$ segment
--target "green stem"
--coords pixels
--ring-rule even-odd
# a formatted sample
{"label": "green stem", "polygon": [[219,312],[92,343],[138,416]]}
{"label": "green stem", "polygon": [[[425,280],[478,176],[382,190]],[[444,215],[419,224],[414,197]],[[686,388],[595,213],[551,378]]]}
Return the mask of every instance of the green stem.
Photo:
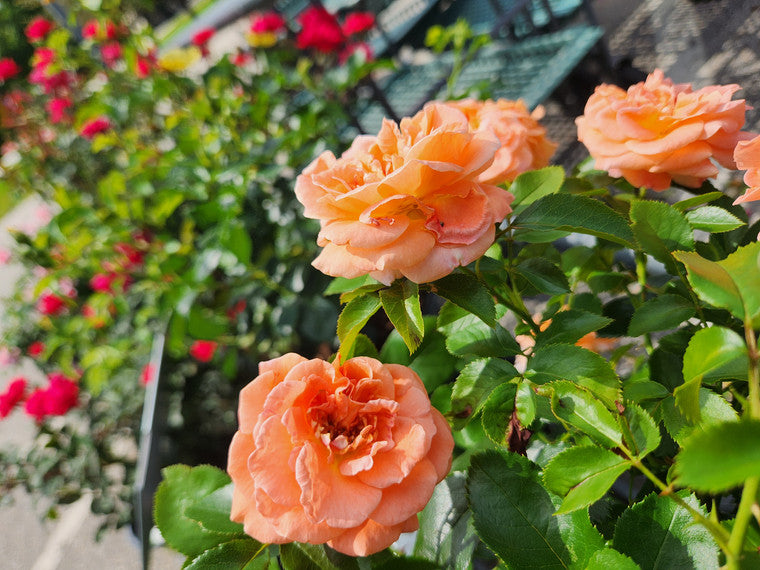
{"label": "green stem", "polygon": [[746,533],[753,515],[752,510],[758,498],[758,491],[760,488],[760,477],[751,477],[745,481],[745,483],[737,513],[727,546],[724,550],[727,557],[726,570],[739,570]]}
{"label": "green stem", "polygon": [[749,399],[749,409],[750,417],[760,421],[760,368],[758,364],[760,360],[760,353],[758,353],[757,340],[750,320],[746,320],[744,324],[745,340],[747,345],[749,362],[748,378],[749,392],[748,401]]}

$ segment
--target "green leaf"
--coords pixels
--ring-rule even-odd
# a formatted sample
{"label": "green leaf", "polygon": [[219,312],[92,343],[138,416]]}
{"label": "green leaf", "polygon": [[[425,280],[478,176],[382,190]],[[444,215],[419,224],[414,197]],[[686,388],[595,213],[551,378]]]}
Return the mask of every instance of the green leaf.
{"label": "green leaf", "polygon": [[624,436],[624,440],[627,448],[639,458],[642,458],[657,448],[660,444],[661,440],[660,431],[657,424],[651,416],[641,407],[631,402],[626,402],[624,412],[618,418]]}
{"label": "green leaf", "polygon": [[586,507],[602,497],[622,473],[629,468],[630,462],[609,450],[594,446],[572,447],[561,452],[550,461],[544,471],[543,480],[547,489],[565,497],[556,514],[562,514]]}
{"label": "green leaf", "polygon": [[526,206],[545,196],[556,193],[561,189],[564,178],[564,171],[562,167],[558,166],[551,166],[542,169],[524,172],[517,177],[511,185],[509,189],[515,198],[512,204],[513,209],[520,205]]}
{"label": "green leaf", "polygon": [[535,350],[551,344],[564,343],[574,343],[590,332],[598,330],[611,323],[612,319],[577,309],[571,309],[558,312],[552,317],[550,326],[536,336]]}
{"label": "green leaf", "polygon": [[632,280],[630,276],[622,273],[612,272],[595,271],[589,274],[587,281],[589,286],[594,293],[599,293],[609,291],[611,292],[622,291]]}
{"label": "green leaf", "polygon": [[526,458],[515,454],[504,454],[491,451],[473,456],[468,471],[467,487],[475,526],[481,539],[511,569],[568,568],[571,564],[583,569],[593,553],[604,547],[603,538],[591,524],[587,513],[583,510],[553,516],[562,499],[549,493],[540,483],[537,467]]}
{"label": "green leaf", "polygon": [[640,570],[640,567],[630,558],[611,548],[605,548],[594,553],[585,569],[586,570]]}
{"label": "green leaf", "polygon": [[695,229],[701,230],[713,233],[720,233],[730,231],[746,224],[745,223],[725,209],[715,206],[707,206],[686,212],[686,218],[689,224]]}
{"label": "green leaf", "polygon": [[431,291],[450,301],[466,311],[479,317],[486,324],[493,327],[496,323],[496,313],[495,302],[492,296],[478,279],[468,274],[462,273],[453,273],[430,284]]}
{"label": "green leaf", "polygon": [[338,319],[337,331],[341,344],[341,351],[348,353],[353,345],[359,333],[373,315],[378,311],[382,304],[379,296],[368,294],[356,298],[350,301],[343,309]]}
{"label": "green leaf", "polygon": [[163,480],[159,486],[155,496],[154,517],[157,525],[167,543],[174,549],[190,557],[194,557],[230,539],[231,534],[215,532],[206,529],[195,520],[189,517],[185,511],[202,499],[230,483],[229,475],[219,469],[206,465],[191,468],[185,465],[173,465],[162,470]]}
{"label": "green leaf", "polygon": [[684,354],[683,369],[684,383],[673,390],[677,406],[690,423],[696,423],[700,420],[699,391],[705,375],[714,380],[729,377],[745,376],[749,365],[746,346],[743,339],[735,332],[723,327],[713,326],[696,332],[692,337]]}
{"label": "green leaf", "polygon": [[[708,530],[695,522],[689,512],[669,498],[650,494],[644,500],[625,510],[616,523],[612,546],[618,551],[630,557],[642,568],[668,570],[679,568],[717,569],[719,551]],[[706,516],[708,516],[695,496],[684,492],[678,492],[679,496],[690,506]]]}
{"label": "green leaf", "polygon": [[515,236],[519,239],[520,232],[527,230],[553,231],[558,230],[582,233],[596,236],[629,247],[634,248],[634,238],[633,233],[625,218],[598,200],[581,196],[566,194],[554,194],[543,197],[530,205],[515,220],[514,225],[517,230]]}
{"label": "green leaf", "polygon": [[579,346],[566,344],[554,344],[542,348],[536,351],[527,366],[525,376],[537,384],[544,384],[558,380],[568,380],[587,388],[601,399],[610,408],[614,408],[615,402],[621,400],[620,380],[610,364],[606,359],[595,353]]}
{"label": "green leaf", "polygon": [[[350,351],[341,357],[347,360],[356,356],[368,356],[379,360],[379,355],[377,350],[372,341],[366,335],[359,333]],[[403,348],[404,352],[408,352],[401,338],[397,335],[398,340]]]}
{"label": "green leaf", "polygon": [[330,295],[343,293],[352,291],[361,287],[369,285],[376,284],[376,281],[368,275],[362,276],[350,279],[342,277],[337,277],[332,280],[324,292],[325,295]]}
{"label": "green leaf", "polygon": [[705,204],[723,197],[726,195],[722,192],[716,191],[714,192],[709,192],[705,194],[696,196],[676,202],[673,207],[684,213],[687,209]]}
{"label": "green leaf", "polygon": [[652,332],[675,328],[683,322],[695,315],[695,309],[692,303],[679,295],[665,294],[647,301],[636,309],[630,322],[628,332],[628,336],[640,336]]}
{"label": "green leaf", "polygon": [[223,487],[196,501],[187,507],[185,513],[188,518],[198,521],[207,530],[220,533],[243,534],[244,532],[242,524],[230,520],[233,485],[231,483]]}
{"label": "green leaf", "polygon": [[536,395],[530,383],[524,379],[519,381],[515,398],[515,408],[518,419],[521,425],[527,427],[535,420],[537,404],[536,401]]}
{"label": "green leaf", "polygon": [[419,528],[413,553],[417,556],[438,564],[440,567],[458,570],[468,570],[472,563],[472,555],[479,541],[472,522],[472,514],[469,508],[466,493],[464,472],[454,472],[435,487],[432,497],[425,508],[419,515]]}
{"label": "green leaf", "polygon": [[516,384],[510,382],[502,384],[494,389],[484,403],[482,407],[481,420],[484,432],[496,445],[506,446],[508,439],[510,428],[510,422],[514,406],[515,397],[517,388]]}
{"label": "green leaf", "polygon": [[379,290],[379,296],[384,310],[389,319],[406,343],[410,353],[414,352],[422,341],[424,333],[424,325],[420,305],[418,285],[408,280],[397,280],[388,288]]}
{"label": "green leaf", "polygon": [[696,424],[690,421],[681,413],[676,405],[675,398],[671,396],[664,400],[662,406],[663,421],[668,433],[681,446],[694,433],[711,426],[729,422],[736,422],[739,418],[737,413],[723,397],[705,388],[700,388],[698,395],[700,414],[700,421]]}
{"label": "green leaf", "polygon": [[607,447],[619,447],[622,443],[622,433],[618,424],[612,414],[601,401],[595,398],[591,393],[577,385],[566,381],[558,381],[539,387],[539,394],[550,396],[552,411],[557,418],[565,424],[574,427]]}
{"label": "green leaf", "polygon": [[693,230],[682,213],[673,207],[663,202],[637,200],[632,203],[630,211],[633,231],[640,246],[646,253],[665,264],[670,273],[676,274],[676,267],[672,257],[672,252],[676,250],[694,250]]}
{"label": "green leaf", "polygon": [[194,304],[190,310],[187,326],[189,335],[196,339],[211,340],[215,340],[224,335],[228,332],[230,321],[224,316],[216,313],[210,309],[202,307]]}
{"label": "green leaf", "polygon": [[478,412],[493,390],[502,384],[518,376],[517,370],[507,361],[495,358],[487,358],[473,361],[464,367],[454,385],[451,398],[452,402],[451,414],[458,422],[460,427],[468,422],[471,417]]}
{"label": "green leaf", "polygon": [[207,550],[192,560],[184,569],[189,570],[204,570],[210,568],[217,570],[273,570],[280,568],[275,559],[271,559],[266,551],[265,546],[250,538],[243,538],[229,541]]}
{"label": "green leaf", "polygon": [[675,459],[674,471],[676,484],[704,492],[719,493],[741,485],[750,477],[757,477],[760,472],[760,420],[732,422],[709,426],[702,431],[696,432],[684,442],[682,449]]}
{"label": "green leaf", "polygon": [[[446,338],[446,347],[452,354],[462,356],[500,357],[514,355],[521,352],[520,346],[511,334],[498,323],[492,327],[484,323],[481,319],[448,301],[440,310],[438,318],[438,329]],[[506,308],[500,305],[497,309],[497,317],[499,318],[505,314]]]}
{"label": "green leaf", "polygon": [[289,543],[280,546],[280,559],[285,570],[339,570],[340,566],[336,565],[328,558],[328,554],[325,546],[302,543]]}
{"label": "green leaf", "polygon": [[251,257],[253,246],[250,236],[242,222],[236,220],[230,223],[229,227],[222,231],[220,240],[222,245],[234,254],[240,263],[247,264],[251,263]]}
{"label": "green leaf", "polygon": [[554,295],[566,293],[570,291],[570,287],[567,278],[560,268],[546,259],[539,257],[534,257],[524,261],[517,266],[517,272],[523,277],[538,291],[545,294]]}

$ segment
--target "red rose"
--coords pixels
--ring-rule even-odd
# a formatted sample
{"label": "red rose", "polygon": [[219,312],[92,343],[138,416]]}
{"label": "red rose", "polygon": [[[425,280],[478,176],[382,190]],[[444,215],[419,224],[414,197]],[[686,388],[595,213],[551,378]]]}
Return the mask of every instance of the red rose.
{"label": "red rose", "polygon": [[99,30],[99,24],[97,20],[89,20],[82,28],[82,34],[83,38],[88,39],[93,39],[97,37]]}
{"label": "red rose", "polygon": [[104,132],[111,128],[110,120],[106,116],[102,116],[89,120],[83,124],[80,131],[83,136],[88,139],[92,139],[96,134]]}
{"label": "red rose", "polygon": [[199,47],[206,45],[211,38],[215,33],[215,29],[211,28],[203,28],[197,32],[192,36],[191,43]]}
{"label": "red rose", "polygon": [[60,314],[65,310],[66,305],[64,299],[57,295],[52,293],[46,293],[41,295],[37,303],[37,309],[41,314],[53,316]]}
{"label": "red rose", "polygon": [[101,56],[105,65],[111,68],[118,62],[122,55],[122,50],[121,45],[117,42],[113,42],[102,45],[100,49]]}
{"label": "red rose", "polygon": [[35,341],[29,346],[27,350],[27,354],[31,357],[35,358],[39,356],[44,352],[45,348],[45,344],[39,341]]}
{"label": "red rose", "polygon": [[56,123],[63,121],[66,117],[66,110],[73,105],[70,99],[64,97],[50,99],[46,104],[46,108],[49,114],[51,122]]}
{"label": "red rose", "polygon": [[354,12],[347,15],[342,27],[342,31],[345,36],[349,36],[367,31],[373,27],[375,23],[375,18],[373,14],[369,12]]}
{"label": "red rose", "polygon": [[24,398],[27,383],[25,378],[19,377],[11,381],[4,393],[0,394],[0,418],[5,418],[19,402],[21,402]]}
{"label": "red rose", "polygon": [[256,33],[264,33],[268,32],[273,33],[278,33],[284,31],[286,24],[284,19],[277,13],[273,11],[255,15],[251,18],[251,26],[250,31]]}
{"label": "red rose", "polygon": [[135,75],[139,78],[144,78],[150,75],[151,70],[154,64],[152,60],[148,57],[143,57],[138,55],[136,58],[135,67]]}
{"label": "red rose", "polygon": [[31,41],[38,41],[44,39],[53,28],[54,24],[48,20],[40,16],[33,19],[27,26],[25,30],[26,37]]}
{"label": "red rose", "polygon": [[13,77],[19,73],[20,68],[13,59],[9,58],[2,58],[0,61],[0,81],[5,81]]}
{"label": "red rose", "polygon": [[299,16],[298,21],[302,28],[296,39],[298,49],[314,48],[324,53],[331,53],[337,51],[346,41],[337,19],[322,7],[311,6]]}
{"label": "red rose", "polygon": [[215,341],[197,340],[192,345],[189,352],[195,359],[201,362],[209,362],[213,357],[218,345]]}
{"label": "red rose", "polygon": [[100,273],[95,275],[90,279],[89,283],[91,288],[95,291],[109,293],[113,293],[112,286],[113,282],[116,276],[111,273],[108,274]]}
{"label": "red rose", "polygon": [[76,382],[60,373],[53,373],[48,376],[49,383],[46,389],[38,388],[32,393],[25,403],[25,412],[39,421],[49,415],[63,415],[78,404],[79,388]]}

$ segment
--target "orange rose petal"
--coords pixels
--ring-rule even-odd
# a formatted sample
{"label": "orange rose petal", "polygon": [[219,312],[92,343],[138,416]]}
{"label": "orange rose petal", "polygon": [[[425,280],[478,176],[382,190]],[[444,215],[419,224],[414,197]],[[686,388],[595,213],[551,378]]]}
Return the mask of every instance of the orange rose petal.
{"label": "orange rose petal", "polygon": [[264,421],[257,442],[257,449],[249,456],[247,468],[249,472],[255,474],[253,478],[257,488],[264,490],[274,502],[285,506],[292,507],[298,504],[301,490],[296,481],[293,472],[286,468],[292,447],[291,437],[286,428],[281,422],[279,417],[273,416]]}
{"label": "orange rose petal", "polygon": [[376,510],[370,515],[370,519],[383,525],[392,526],[402,522],[422,510],[430,499],[434,488],[439,480],[435,469],[430,461],[424,459],[418,462],[406,478],[399,483],[383,489],[383,498]]}
{"label": "orange rose petal", "polygon": [[432,416],[437,430],[431,442],[430,448],[426,457],[432,464],[436,470],[439,482],[448,474],[451,467],[454,442],[450,426],[441,413],[437,409],[431,408]]}
{"label": "orange rose petal", "polygon": [[[683,169],[691,169],[698,165],[709,163],[709,159],[713,153],[709,144],[704,141],[695,141],[680,148],[679,148],[669,154],[656,162],[651,169],[652,172],[677,172]],[[713,174],[717,173],[717,169],[713,166],[714,172]]]}
{"label": "orange rose petal", "polygon": [[332,527],[324,523],[318,523],[308,517],[301,505],[292,508],[288,508],[273,502],[263,490],[257,490],[256,501],[259,513],[273,531],[279,535],[286,537],[288,541],[323,543],[341,534],[344,529]]}
{"label": "orange rose petal", "polygon": [[427,453],[430,448],[433,435],[432,431],[435,427],[434,421],[430,418],[418,418],[414,420],[401,416],[396,418],[396,422],[393,427],[393,439],[396,445],[391,449],[374,457],[372,470],[359,472],[356,477],[365,484],[375,488],[382,489],[398,483],[406,477],[414,467]]}
{"label": "orange rose petal", "polygon": [[[410,227],[399,239],[383,248],[361,250],[363,256],[374,264],[376,269],[382,270],[388,267],[398,267],[401,272],[406,265],[413,266],[424,262],[435,245],[435,238],[433,234],[419,227]],[[348,247],[349,252],[360,251],[359,248]]]}
{"label": "orange rose petal", "polygon": [[281,544],[294,540],[279,534],[269,520],[264,517],[254,508],[249,508],[245,513],[243,524],[245,533],[262,543],[269,544]]}
{"label": "orange rose petal", "polygon": [[[302,356],[295,353],[286,353],[285,355],[269,361],[263,361],[259,363],[259,373],[261,374],[271,371],[275,376],[276,380],[278,383],[283,380],[289,371],[296,365],[307,360],[307,359]],[[252,405],[258,405],[256,402],[248,402]]]}
{"label": "orange rose petal", "polygon": [[271,391],[280,381],[272,371],[261,372],[258,377],[243,388],[240,393],[239,419],[240,431],[248,434],[252,433],[256,422],[258,418],[258,413],[263,407],[265,401],[268,395]]}
{"label": "orange rose petal", "polygon": [[632,140],[626,141],[625,146],[631,151],[647,155],[672,152],[698,139],[703,131],[703,124],[699,123],[687,123],[676,128],[654,140],[644,141]]}
{"label": "orange rose petal", "polygon": [[237,522],[243,522],[247,505],[253,497],[255,489],[253,478],[248,470],[248,457],[255,451],[255,446],[250,435],[238,431],[233,436],[229,450],[227,471],[236,482],[234,489],[232,502],[231,519]]}
{"label": "orange rose petal", "polygon": [[401,218],[390,220],[377,220],[369,224],[357,221],[337,220],[326,224],[320,232],[320,237],[337,245],[348,245],[360,248],[376,248],[385,246],[398,239],[409,226],[409,219]]}
{"label": "orange rose petal", "polygon": [[370,519],[359,527],[350,529],[326,543],[332,548],[350,556],[366,556],[380,551],[394,543],[398,539],[402,532],[409,532],[418,528],[416,515],[413,515],[414,523],[406,521],[393,526],[384,526]]}
{"label": "orange rose petal", "polygon": [[619,174],[615,172],[612,168],[608,168],[609,172],[614,176],[621,176],[625,178],[633,185],[637,187],[645,187],[657,191],[665,190],[671,186],[671,175],[664,173],[654,173],[638,170],[631,170],[623,168],[619,169]]}
{"label": "orange rose petal", "polygon": [[[327,242],[323,246],[322,252],[312,261],[312,265],[319,270],[327,275],[347,277],[348,279],[362,276],[372,272],[375,268],[374,264],[369,260],[358,255],[353,254],[344,247]],[[394,278],[388,280],[377,280],[389,286]]]}
{"label": "orange rose petal", "polygon": [[302,490],[301,502],[307,515],[317,522],[324,522],[333,527],[348,528],[361,524],[378,505],[382,497],[382,490],[364,484],[358,477],[346,477],[341,475],[336,464],[330,464],[326,448],[309,443],[305,443],[302,448],[296,462],[296,478]]}
{"label": "orange rose petal", "polygon": [[429,198],[428,203],[435,210],[435,215],[427,220],[426,227],[437,235],[438,243],[445,244],[468,245],[476,241],[487,227],[493,224],[492,214],[485,208],[488,204],[488,198],[479,187],[471,188],[476,185],[472,182],[460,186],[469,186],[472,190],[462,197],[451,194],[437,196]]}

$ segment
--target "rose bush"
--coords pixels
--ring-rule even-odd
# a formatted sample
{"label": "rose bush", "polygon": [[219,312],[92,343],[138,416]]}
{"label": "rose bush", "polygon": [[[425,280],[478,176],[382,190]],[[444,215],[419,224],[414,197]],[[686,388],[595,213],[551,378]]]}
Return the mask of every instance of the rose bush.
{"label": "rose bush", "polygon": [[354,556],[364,556],[385,549],[403,533],[417,529],[417,513],[426,505],[436,484],[448,474],[453,446],[450,428],[440,413],[430,405],[424,385],[413,371],[401,365],[384,365],[372,358],[360,357],[329,363],[319,359],[308,360],[294,353],[259,364],[259,376],[241,391],[239,413],[240,427],[230,446],[228,470],[233,482],[232,519],[244,523],[246,532],[263,543],[300,542],[327,543],[338,551]]}
{"label": "rose bush", "polygon": [[696,188],[706,179],[714,177],[718,171],[711,158],[727,168],[735,168],[733,151],[738,142],[751,136],[741,131],[744,125],[746,105],[743,99],[732,100],[732,95],[741,88],[737,85],[709,86],[694,91],[689,84],[675,84],[656,69],[644,82],[631,86],[626,92],[617,86],[604,84],[597,88],[586,104],[583,115],[576,120],[579,140],[586,145],[598,168],[608,171],[614,177],[623,177],[635,186],[661,191],[669,187],[672,180],[689,187]]}
{"label": "rose bush", "polygon": [[351,278],[367,274],[386,285],[403,275],[417,284],[440,279],[460,265],[466,265],[483,254],[493,242],[496,224],[510,211],[511,194],[503,189],[479,180],[481,173],[490,167],[501,144],[491,130],[473,130],[463,112],[447,105],[429,104],[413,118],[404,118],[398,126],[387,119],[376,137],[359,137],[338,160],[329,150],[322,154],[296,180],[295,192],[307,217],[319,219],[321,226],[318,243],[324,249],[312,264],[328,275]]}

